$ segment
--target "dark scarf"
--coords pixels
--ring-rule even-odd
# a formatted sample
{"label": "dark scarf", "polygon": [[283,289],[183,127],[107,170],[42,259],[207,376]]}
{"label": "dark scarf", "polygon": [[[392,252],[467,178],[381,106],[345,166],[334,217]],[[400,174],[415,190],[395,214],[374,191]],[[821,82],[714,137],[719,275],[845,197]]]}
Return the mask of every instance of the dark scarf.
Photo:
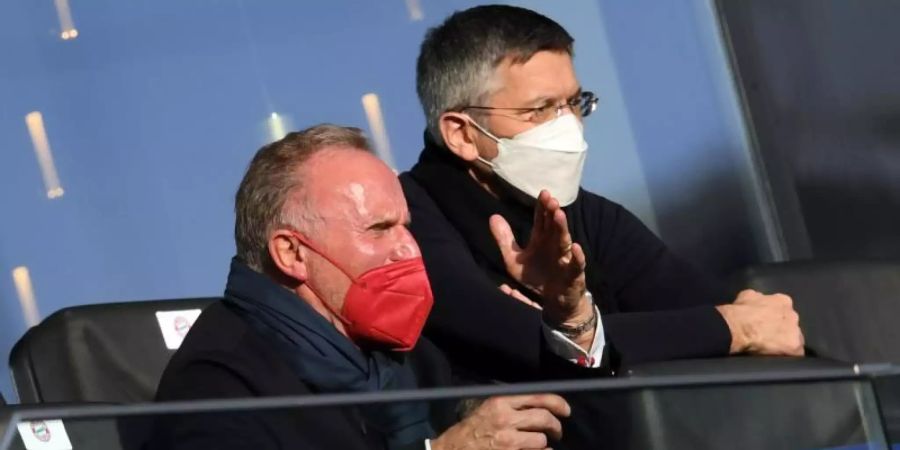
{"label": "dark scarf", "polygon": [[[494,214],[499,214],[508,221],[519,246],[527,245],[533,225],[534,207],[512,199],[501,200],[489,193],[469,174],[467,164],[447,149],[435,143],[426,131],[425,136],[425,147],[417,163],[410,171],[412,178],[425,189],[446,217],[460,233],[481,265],[489,270],[489,274],[496,282],[516,285],[515,281],[507,276],[501,253],[489,227],[489,218]],[[593,263],[591,249],[586,240],[586,231],[583,224],[581,207],[585,193],[581,188],[574,203],[563,208],[567,216],[569,229],[574,241],[582,244],[588,262],[587,275],[588,288],[597,299],[607,291],[597,263]],[[539,303],[543,300],[536,295],[532,295],[527,288],[519,286],[521,291]],[[598,302],[601,312],[605,312],[604,302]]]}
{"label": "dark scarf", "polygon": [[[412,370],[401,355],[361,351],[346,337],[338,332],[336,328],[298,296],[234,258],[232,262],[225,292],[225,303],[250,324],[252,328],[271,342],[300,379],[316,391],[326,393],[351,392],[366,392],[417,388]],[[361,410],[366,423],[386,435],[390,449],[433,437],[434,433],[428,421],[428,409],[426,404],[414,402],[364,405]]]}

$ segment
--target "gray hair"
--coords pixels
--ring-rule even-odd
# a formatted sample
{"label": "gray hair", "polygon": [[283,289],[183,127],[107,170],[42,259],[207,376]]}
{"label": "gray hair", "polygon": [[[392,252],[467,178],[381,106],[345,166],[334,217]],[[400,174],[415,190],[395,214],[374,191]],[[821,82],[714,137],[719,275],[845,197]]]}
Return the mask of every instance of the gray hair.
{"label": "gray hair", "polygon": [[417,92],[426,117],[428,131],[437,143],[443,143],[439,125],[441,115],[448,111],[457,111],[467,106],[480,106],[495,89],[494,76],[496,68],[505,60],[511,59],[513,63],[525,63],[536,53],[545,50],[572,53],[574,40],[559,24],[544,16],[528,9],[503,5],[486,5],[454,13],[440,25],[429,30],[422,44],[417,62]]}
{"label": "gray hair", "polygon": [[[349,127],[344,127],[328,124],[322,124],[297,132],[289,133],[282,139],[269,144],[258,150],[251,162],[241,182],[235,197],[235,229],[234,233],[238,256],[253,269],[261,272],[270,259],[268,248],[268,240],[272,232],[279,227],[287,226],[302,231],[308,231],[315,226],[319,219],[309,198],[303,195],[304,174],[302,167],[314,154],[334,148],[344,148],[372,152],[370,145],[360,129]],[[287,204],[290,197],[297,197],[297,203]]]}

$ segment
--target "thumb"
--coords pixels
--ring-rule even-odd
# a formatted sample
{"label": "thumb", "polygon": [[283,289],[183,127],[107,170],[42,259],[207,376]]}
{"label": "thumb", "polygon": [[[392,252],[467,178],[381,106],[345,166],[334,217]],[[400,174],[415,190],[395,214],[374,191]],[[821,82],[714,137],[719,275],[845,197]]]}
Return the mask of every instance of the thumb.
{"label": "thumb", "polygon": [[735,303],[743,303],[754,299],[761,296],[762,294],[756,290],[750,289],[743,289],[737,296]]}
{"label": "thumb", "polygon": [[510,226],[506,220],[501,216],[495,214],[490,217],[489,223],[492,234],[500,250],[504,260],[507,264],[511,263],[521,251],[521,249],[516,242]]}

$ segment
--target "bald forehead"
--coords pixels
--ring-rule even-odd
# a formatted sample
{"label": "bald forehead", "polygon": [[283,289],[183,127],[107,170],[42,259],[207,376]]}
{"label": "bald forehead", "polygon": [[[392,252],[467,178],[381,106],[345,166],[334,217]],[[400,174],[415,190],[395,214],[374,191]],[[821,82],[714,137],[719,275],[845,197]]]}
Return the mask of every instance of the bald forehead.
{"label": "bald forehead", "polygon": [[321,184],[332,185],[337,183],[367,179],[379,182],[386,181],[396,182],[396,176],[392,170],[372,153],[366,150],[344,147],[332,147],[316,153],[300,168],[308,184]]}
{"label": "bald forehead", "polygon": [[373,154],[365,150],[342,147],[336,147],[321,151],[314,155],[301,168],[306,193],[317,209],[328,209],[330,202],[346,200],[349,195],[351,201],[359,203],[360,193],[368,194],[369,200],[381,203],[395,203],[405,209],[405,201],[396,174],[384,163]]}

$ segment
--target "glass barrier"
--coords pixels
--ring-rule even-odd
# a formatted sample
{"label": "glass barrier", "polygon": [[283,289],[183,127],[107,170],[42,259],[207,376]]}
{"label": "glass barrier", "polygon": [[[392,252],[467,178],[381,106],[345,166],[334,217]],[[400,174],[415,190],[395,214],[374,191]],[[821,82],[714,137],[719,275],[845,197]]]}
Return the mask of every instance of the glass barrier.
{"label": "glass barrier", "polygon": [[900,407],[900,369],[888,365],[834,369],[760,373],[658,376],[510,385],[500,385],[394,392],[120,405],[19,406],[12,409],[0,449],[117,449],[129,450],[237,448],[268,449],[293,448],[310,449],[387,448],[388,436],[393,436],[393,444],[412,439],[410,448],[424,448],[424,442],[408,429],[391,435],[385,419],[427,409],[428,421],[436,436],[451,436],[447,430],[476,425],[486,427],[491,421],[486,413],[503,401],[489,399],[519,397],[506,405],[524,410],[532,403],[521,396],[552,392],[567,399],[572,415],[561,420],[562,437],[547,444],[554,449],[834,449],[849,450],[900,448],[900,436],[896,433]]}
{"label": "glass barrier", "polygon": [[887,375],[887,374],[873,378],[872,383],[873,388],[876,395],[887,442],[892,444],[891,448],[894,450],[900,450],[900,375],[894,374]]}

